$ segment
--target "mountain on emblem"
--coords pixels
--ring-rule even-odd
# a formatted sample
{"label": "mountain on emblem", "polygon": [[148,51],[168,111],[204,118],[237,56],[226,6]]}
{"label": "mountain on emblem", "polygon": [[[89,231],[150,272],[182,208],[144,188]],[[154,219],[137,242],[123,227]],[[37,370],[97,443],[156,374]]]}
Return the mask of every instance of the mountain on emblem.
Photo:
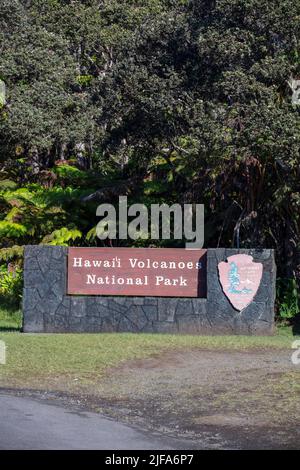
{"label": "mountain on emblem", "polygon": [[263,266],[261,263],[256,263],[253,261],[253,257],[245,254],[237,254],[227,258],[227,262],[220,262],[218,266],[220,282],[223,290],[225,294],[235,309],[240,311],[246,308],[253,300],[258,290],[262,278]]}

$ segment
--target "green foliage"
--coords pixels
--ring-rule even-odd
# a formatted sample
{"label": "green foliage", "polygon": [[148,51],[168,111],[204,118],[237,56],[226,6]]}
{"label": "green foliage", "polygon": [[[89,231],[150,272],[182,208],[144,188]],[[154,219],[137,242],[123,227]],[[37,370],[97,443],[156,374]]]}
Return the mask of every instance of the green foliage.
{"label": "green foliage", "polygon": [[143,191],[146,197],[147,196],[156,195],[165,193],[169,190],[168,189],[166,186],[166,185],[159,181],[145,181],[144,184],[144,189]]}
{"label": "green foliage", "polygon": [[170,201],[200,202],[206,205],[206,246],[235,246],[238,226],[240,247],[271,247],[276,249],[280,276],[291,278],[296,275],[300,286],[300,228],[299,189],[300,107],[293,106],[288,83],[290,76],[299,76],[300,64],[295,58],[295,51],[299,50],[299,28],[300,4],[291,0],[280,2],[250,0],[246,2],[242,0],[210,2],[199,0],[188,2],[187,7],[173,5],[142,25],[132,41],[124,46],[124,53],[104,80],[101,93],[107,131],[106,150],[124,159],[125,153],[132,174],[150,174],[165,186]]}
{"label": "green foliage", "polygon": [[69,242],[73,242],[77,239],[82,237],[82,233],[78,230],[75,228],[69,228],[63,227],[62,229],[56,230],[52,233],[43,238],[41,244],[44,244],[60,246],[68,246]]}
{"label": "green foliage", "polygon": [[55,173],[59,176],[59,181],[63,181],[65,185],[70,185],[79,184],[85,181],[88,177],[88,176],[86,172],[81,170],[74,166],[68,165],[60,165],[54,169]]}
{"label": "green foliage", "polygon": [[278,314],[279,318],[284,319],[290,319],[294,317],[300,313],[300,292],[298,288],[297,283],[295,279],[283,279],[281,278],[277,280],[277,294]]}
{"label": "green foliage", "polygon": [[0,111],[5,106],[6,102],[6,88],[5,83],[0,77]]}
{"label": "green foliage", "polygon": [[15,245],[9,248],[1,248],[0,251],[0,263],[4,262],[8,262],[17,259],[17,260],[22,259],[24,252],[24,247]]}
{"label": "green foliage", "polygon": [[27,230],[27,229],[24,225],[12,222],[6,221],[0,221],[0,235],[1,237],[17,239],[22,237],[26,234]]}
{"label": "green foliage", "polygon": [[23,280],[23,273],[21,269],[17,268],[12,271],[14,272],[8,272],[6,266],[1,265],[0,268],[0,298],[3,302],[4,299],[11,306],[18,308],[20,304],[21,296],[22,298]]}
{"label": "green foliage", "polygon": [[2,301],[0,296],[0,332],[7,331],[20,331],[22,324],[22,313],[19,305],[15,306],[8,303],[4,298]]}
{"label": "green foliage", "polygon": [[0,191],[11,190],[13,190],[17,188],[17,183],[13,181],[8,179],[5,179],[0,181]]}
{"label": "green foliage", "polygon": [[235,246],[239,227],[240,247],[268,247],[276,249],[280,277],[300,281],[300,193],[299,189],[300,107],[292,104],[290,79],[300,77],[299,32],[300,3],[293,0],[217,0],[167,0],[81,1],[45,0],[20,1],[0,0],[0,77],[6,86],[6,103],[0,108],[0,214],[1,249],[29,243],[97,244],[95,208],[99,202],[117,202],[118,195],[128,194],[131,202],[156,203],[204,203],[206,208],[206,246]]}
{"label": "green foliage", "polygon": [[95,243],[97,239],[96,226],[90,229],[86,235],[86,239],[88,243]]}
{"label": "green foliage", "polygon": [[[81,200],[82,197],[89,194],[89,190],[69,186],[65,188],[60,187],[44,188],[36,184],[30,184],[21,188],[10,190],[0,191],[0,197],[7,204],[3,209],[4,213],[3,215],[4,219],[0,221],[0,232],[5,249],[8,244],[11,248],[17,239],[20,245],[29,244],[44,243],[59,244],[59,242],[64,244],[69,241],[73,241],[82,236],[81,229],[76,229],[77,224],[87,232],[93,225],[96,219],[94,206],[92,205],[87,207]],[[84,184],[85,184],[87,176],[85,173]],[[76,205],[76,211],[72,210]],[[77,175],[76,168],[74,173]],[[79,169],[80,177],[82,176]]]}

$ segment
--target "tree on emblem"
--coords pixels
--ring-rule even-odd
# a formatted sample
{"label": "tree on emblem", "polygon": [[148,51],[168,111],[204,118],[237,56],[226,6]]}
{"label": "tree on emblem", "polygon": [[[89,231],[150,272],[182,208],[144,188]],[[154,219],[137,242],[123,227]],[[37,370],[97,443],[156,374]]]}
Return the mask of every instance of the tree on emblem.
{"label": "tree on emblem", "polygon": [[240,284],[240,277],[238,271],[238,267],[236,263],[231,261],[230,266],[229,277],[230,285],[228,290],[230,293],[237,294],[248,294],[252,292],[252,290],[247,288],[243,288],[242,290],[238,290],[237,288]]}

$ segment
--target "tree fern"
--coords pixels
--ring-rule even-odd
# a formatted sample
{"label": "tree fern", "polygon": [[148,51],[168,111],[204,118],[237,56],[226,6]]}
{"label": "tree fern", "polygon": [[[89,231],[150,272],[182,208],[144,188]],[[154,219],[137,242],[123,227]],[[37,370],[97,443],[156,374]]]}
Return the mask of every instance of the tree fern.
{"label": "tree fern", "polygon": [[0,237],[5,237],[17,239],[26,235],[27,231],[28,231],[27,227],[21,224],[12,222],[9,222],[5,220],[4,221],[0,221]]}
{"label": "tree fern", "polygon": [[74,241],[77,239],[82,237],[82,234],[78,229],[74,228],[68,229],[70,228],[64,227],[62,229],[56,230],[49,235],[45,236],[42,241],[41,244],[55,245],[64,246],[68,246],[70,242]]}
{"label": "tree fern", "polygon": [[8,262],[14,259],[20,259],[23,257],[24,251],[24,247],[22,246],[15,245],[9,248],[4,248],[0,249],[0,262],[4,261],[7,262]]}

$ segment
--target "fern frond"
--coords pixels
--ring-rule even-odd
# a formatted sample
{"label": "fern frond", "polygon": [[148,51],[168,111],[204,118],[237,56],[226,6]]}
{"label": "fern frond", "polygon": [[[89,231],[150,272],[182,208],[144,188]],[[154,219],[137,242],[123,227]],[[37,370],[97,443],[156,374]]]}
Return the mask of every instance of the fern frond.
{"label": "fern frond", "polygon": [[70,229],[66,227],[61,228],[63,229],[56,230],[50,234],[44,237],[41,243],[39,244],[45,244],[58,246],[68,246],[70,241],[73,241],[77,239],[82,237],[82,234],[78,229],[74,228]]}
{"label": "fern frond", "polygon": [[96,230],[96,226],[92,228],[86,235],[86,237],[85,237],[88,242],[94,241],[95,240],[97,235]]}
{"label": "fern frond", "polygon": [[24,225],[4,220],[5,221],[0,221],[0,237],[15,238],[19,238],[27,234],[27,230],[29,230]]}
{"label": "fern frond", "polygon": [[22,258],[24,254],[24,246],[20,246],[16,245],[15,246],[7,248],[4,248],[0,249],[0,261],[4,261],[7,262],[12,260],[16,258]]}

